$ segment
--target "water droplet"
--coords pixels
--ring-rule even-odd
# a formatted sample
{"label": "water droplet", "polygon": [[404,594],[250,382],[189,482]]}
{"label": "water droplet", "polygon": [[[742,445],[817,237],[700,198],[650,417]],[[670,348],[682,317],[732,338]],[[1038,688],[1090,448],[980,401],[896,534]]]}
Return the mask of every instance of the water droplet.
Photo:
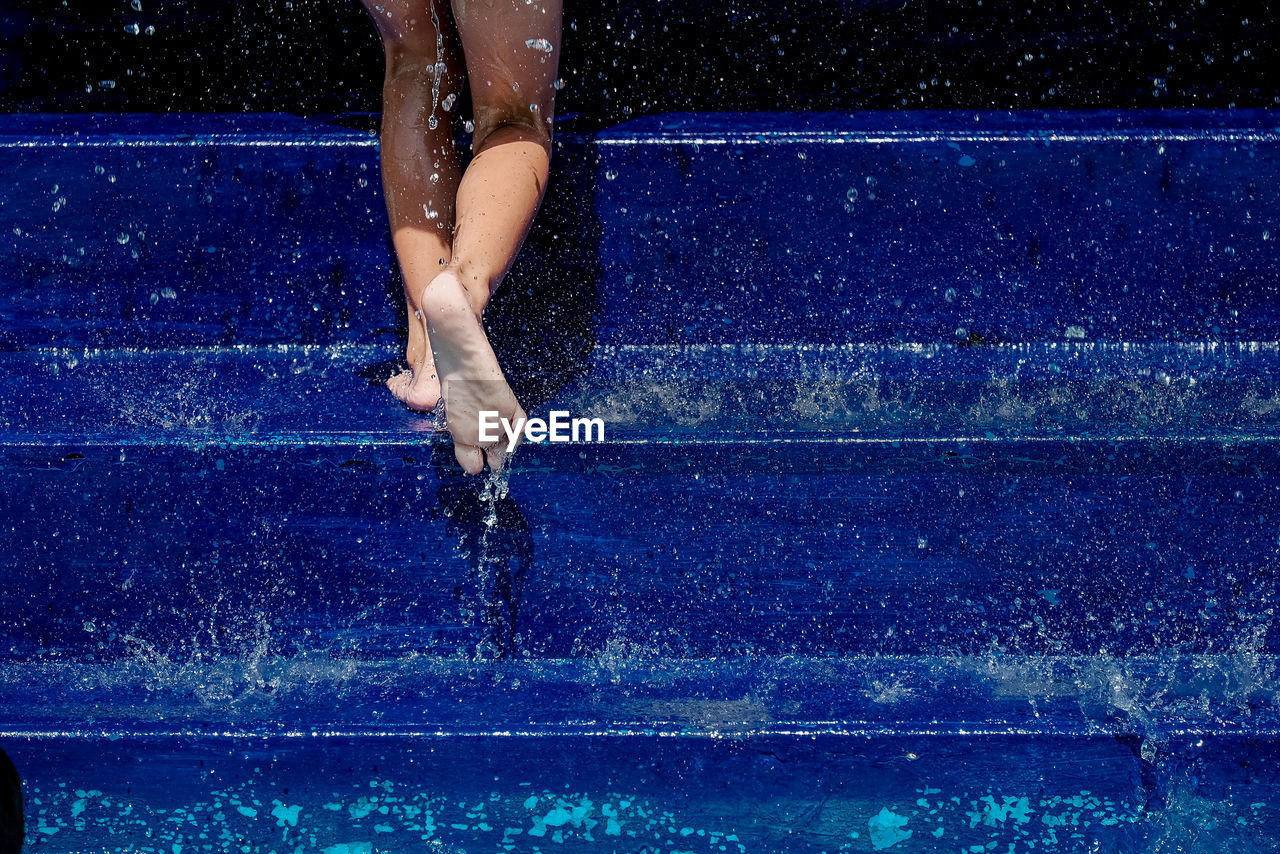
{"label": "water droplet", "polygon": [[466,132],[470,133],[474,131],[474,123],[470,120],[464,121],[464,128]]}
{"label": "water droplet", "polygon": [[457,97],[457,93],[452,93],[444,98],[441,106],[446,111],[450,111],[456,101]]}
{"label": "water droplet", "polygon": [[541,37],[536,39],[530,39],[525,42],[527,47],[547,53],[553,52],[553,44],[548,40]]}
{"label": "water droplet", "polygon": [[123,245],[128,243],[130,238],[128,234],[124,232],[118,234],[116,239],[118,244]]}
{"label": "water droplet", "polygon": [[552,84],[554,89],[558,91],[565,89],[566,83],[563,78],[558,78]]}
{"label": "water droplet", "polygon": [[855,188],[850,188],[846,194],[847,200],[850,202],[854,202],[858,199],[859,191]]}
{"label": "water droplet", "polygon": [[607,170],[605,173],[605,178],[610,181],[614,180],[618,177],[618,173],[614,170]]}
{"label": "water droplet", "polygon": [[439,183],[440,178],[438,173],[433,173],[429,179],[431,183]]}
{"label": "water droplet", "polygon": [[141,28],[139,24],[135,23],[131,23],[124,27],[125,32],[132,35],[137,35],[141,32]]}

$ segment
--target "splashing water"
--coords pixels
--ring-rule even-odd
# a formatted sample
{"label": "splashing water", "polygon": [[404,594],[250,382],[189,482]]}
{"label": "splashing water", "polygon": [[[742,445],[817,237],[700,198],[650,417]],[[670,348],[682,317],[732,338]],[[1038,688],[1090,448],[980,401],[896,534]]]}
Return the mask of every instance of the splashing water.
{"label": "splashing water", "polygon": [[444,61],[444,47],[443,34],[436,9],[434,4],[431,9],[432,23],[436,32],[436,48],[437,60],[433,68],[432,93],[432,103],[431,114],[428,120],[429,129],[435,130],[438,126],[438,120],[436,116],[436,110],[440,100],[441,81],[447,67]]}
{"label": "splashing water", "polygon": [[498,515],[497,510],[499,502],[506,498],[509,493],[509,473],[505,469],[501,472],[491,472],[487,474],[484,486],[479,496],[479,501],[486,506],[486,514],[483,521],[484,529],[481,540],[482,555],[485,548],[485,536],[498,524]]}

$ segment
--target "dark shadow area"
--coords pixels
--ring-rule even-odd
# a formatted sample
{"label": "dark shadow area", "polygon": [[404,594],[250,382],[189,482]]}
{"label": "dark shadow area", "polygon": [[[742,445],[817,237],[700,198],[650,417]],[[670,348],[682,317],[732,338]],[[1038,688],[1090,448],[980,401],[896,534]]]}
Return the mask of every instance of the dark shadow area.
{"label": "dark shadow area", "polygon": [[503,660],[518,656],[522,639],[518,627],[523,587],[534,560],[534,545],[531,530],[516,501],[505,489],[499,491],[485,478],[465,475],[454,461],[452,444],[438,443],[432,449],[431,463],[439,484],[437,500],[449,538],[456,538],[458,551],[467,564],[467,575],[454,587],[454,598],[472,625],[482,627],[482,633],[474,652],[478,658]]}
{"label": "dark shadow area", "polygon": [[22,848],[24,836],[23,800],[20,777],[14,765],[7,755],[0,748],[0,854],[17,854]]}
{"label": "dark shadow area", "polygon": [[[1280,67],[1276,36],[1280,7],[1243,0],[1112,3],[1095,0],[814,0],[783,4],[749,4],[734,0],[687,4],[674,0],[567,3],[561,73],[567,84],[557,109],[613,121],[641,114],[687,110],[1030,109],[1275,106],[1280,95]],[[0,13],[0,111],[279,111],[309,114],[378,109],[383,60],[374,27],[356,1],[283,0],[238,5],[205,0],[142,3],[140,10],[126,2],[11,0]]]}

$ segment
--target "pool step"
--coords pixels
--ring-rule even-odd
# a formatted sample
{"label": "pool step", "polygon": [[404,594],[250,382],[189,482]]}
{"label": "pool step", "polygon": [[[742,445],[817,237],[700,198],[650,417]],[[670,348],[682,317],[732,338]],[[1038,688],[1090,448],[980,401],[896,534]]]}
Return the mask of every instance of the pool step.
{"label": "pool step", "polygon": [[[1242,110],[1024,113],[688,114],[641,118],[593,133],[560,133],[548,203],[504,292],[490,310],[496,322],[603,345],[760,343],[1117,341],[1280,341],[1276,270],[1280,269],[1280,210],[1264,188],[1280,177],[1280,111]],[[399,322],[377,171],[375,137],[331,123],[280,116],[89,116],[0,116],[1,167],[10,187],[0,206],[4,346],[211,346],[228,344],[394,342]]]}
{"label": "pool step", "polygon": [[[3,548],[8,599],[25,618],[6,627],[0,729],[66,731],[91,717],[108,733],[179,727],[275,731],[285,720],[338,728],[455,732],[473,727],[539,731],[562,719],[586,732],[679,731],[699,716],[706,731],[937,731],[1089,731],[1268,732],[1276,588],[1265,567],[1280,549],[1280,433],[1273,391],[1280,349],[1272,345],[1018,345],[600,349],[535,411],[564,407],[605,420],[604,443],[527,445],[518,454],[503,495],[458,471],[432,417],[408,414],[377,384],[380,349],[275,347],[142,352],[35,350],[0,354],[9,381],[0,459],[5,471]],[[1126,668],[1140,656],[1157,657],[1130,680]],[[1189,662],[1176,673],[1158,671],[1181,655]],[[359,680],[376,672],[378,690],[365,693]],[[476,710],[505,708],[491,724]],[[385,697],[416,698],[397,711]]]}
{"label": "pool step", "polygon": [[[69,652],[21,662],[0,661],[0,736],[6,739],[272,737],[308,741],[341,737],[408,739],[479,737],[682,737],[739,739],[770,737],[981,737],[1167,739],[1199,737],[1280,738],[1280,715],[1272,702],[1280,685],[1277,654],[1245,648],[1198,654],[1023,654],[997,649],[967,654],[841,654],[834,648],[783,654],[742,649],[712,655],[670,652],[677,640],[636,642],[619,633],[593,649],[587,639],[563,658],[540,657],[511,636],[536,630],[536,625],[490,617],[488,635],[475,649],[449,653],[438,648],[439,626],[404,632],[401,650],[377,652],[351,644],[353,632],[314,630],[304,638],[270,636],[269,614],[259,614],[256,636],[245,632],[238,644],[168,644],[134,631],[121,637],[106,620],[99,623],[106,636],[91,657]],[[516,610],[523,602],[468,590],[463,605]]]}
{"label": "pool step", "polygon": [[[553,409],[603,421],[607,446],[670,442],[693,446],[797,440],[844,443],[991,440],[1161,440],[1192,445],[1198,440],[1225,442],[1272,438],[1280,429],[1280,342],[1119,344],[1091,342],[975,346],[857,343],[841,345],[643,345],[587,348],[583,341],[557,342],[558,350],[542,350],[515,336],[494,341],[514,388],[528,411],[545,419]],[[44,348],[0,353],[0,445],[50,444],[197,447],[201,445],[398,447],[431,445],[441,439],[436,417],[407,410],[387,393],[385,380],[400,369],[398,348],[346,345],[184,348],[157,350]],[[548,449],[525,443],[526,456],[540,460]]]}

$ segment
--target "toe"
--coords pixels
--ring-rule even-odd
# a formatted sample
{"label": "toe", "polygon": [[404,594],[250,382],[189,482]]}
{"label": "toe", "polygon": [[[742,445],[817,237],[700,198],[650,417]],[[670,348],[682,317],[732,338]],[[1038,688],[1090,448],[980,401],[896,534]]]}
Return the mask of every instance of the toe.
{"label": "toe", "polygon": [[455,458],[466,473],[476,475],[483,472],[484,464],[484,456],[482,451],[479,447],[455,443]]}
{"label": "toe", "polygon": [[[527,423],[527,415],[521,406],[517,403],[512,423],[522,426]],[[519,430],[516,436],[516,446],[510,450],[514,453],[515,448],[518,448],[523,439],[524,434],[523,430]]]}
{"label": "toe", "polygon": [[407,370],[396,374],[389,378],[386,382],[386,386],[396,398],[403,401],[406,395],[413,378],[412,372]]}
{"label": "toe", "polygon": [[[508,445],[504,441],[484,447],[484,453],[491,471],[496,473],[502,471],[506,466],[521,442],[523,437],[523,431],[519,430],[516,435],[516,443],[515,447],[508,449]],[[522,426],[527,420],[526,414],[518,403],[511,423]]]}

